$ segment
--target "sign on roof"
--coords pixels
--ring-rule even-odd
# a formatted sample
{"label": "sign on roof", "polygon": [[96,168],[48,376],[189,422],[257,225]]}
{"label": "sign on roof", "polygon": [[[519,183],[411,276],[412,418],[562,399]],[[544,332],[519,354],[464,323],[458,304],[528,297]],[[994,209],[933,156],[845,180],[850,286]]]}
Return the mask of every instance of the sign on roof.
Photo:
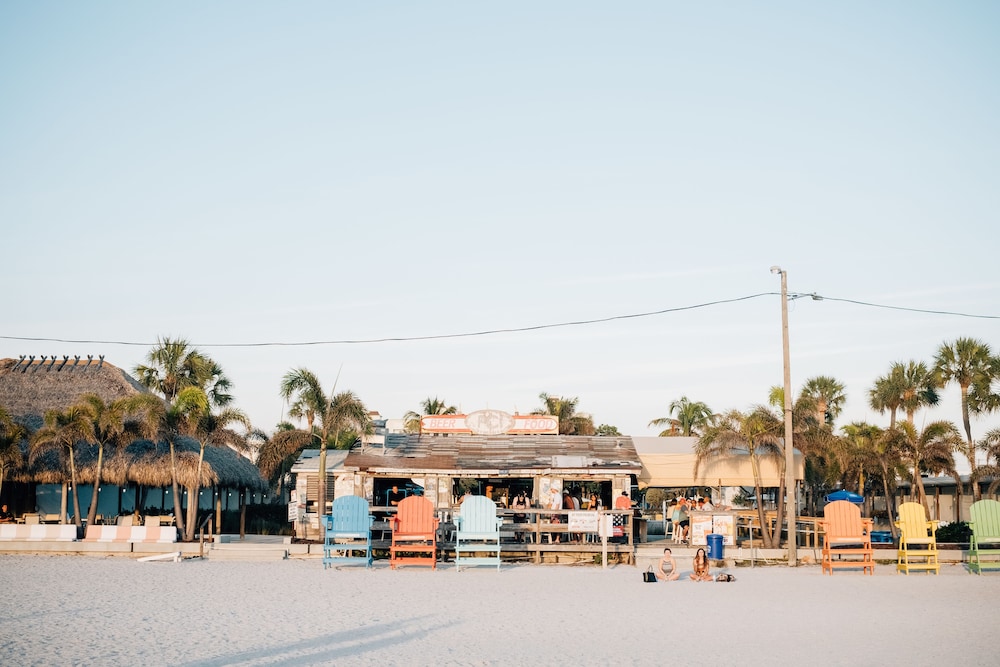
{"label": "sign on roof", "polygon": [[558,435],[558,418],[551,415],[513,415],[497,410],[481,410],[465,415],[430,415],[422,417],[420,432],[426,434],[440,434],[445,433],[479,435]]}

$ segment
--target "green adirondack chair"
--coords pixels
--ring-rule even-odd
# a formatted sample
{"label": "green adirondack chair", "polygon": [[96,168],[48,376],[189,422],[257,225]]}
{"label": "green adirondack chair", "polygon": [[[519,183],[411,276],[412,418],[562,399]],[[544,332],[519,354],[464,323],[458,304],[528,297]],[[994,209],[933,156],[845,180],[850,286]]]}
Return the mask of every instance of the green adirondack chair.
{"label": "green adirondack chair", "polygon": [[992,570],[1000,570],[1000,560],[991,560],[983,561],[981,556],[1000,556],[1000,502],[988,499],[973,503],[970,508],[970,527],[972,531],[969,553],[969,570],[980,575],[983,569]]}

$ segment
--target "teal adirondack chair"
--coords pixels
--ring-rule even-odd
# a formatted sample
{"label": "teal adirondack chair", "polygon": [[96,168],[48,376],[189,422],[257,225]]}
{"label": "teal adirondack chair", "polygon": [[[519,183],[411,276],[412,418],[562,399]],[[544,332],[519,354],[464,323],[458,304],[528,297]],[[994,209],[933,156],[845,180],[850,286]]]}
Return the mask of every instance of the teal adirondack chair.
{"label": "teal adirondack chair", "polygon": [[497,507],[495,502],[484,496],[471,496],[462,502],[456,519],[455,548],[455,559],[456,571],[463,565],[496,565],[498,572],[501,564],[500,527],[504,521],[497,516]]}
{"label": "teal adirondack chair", "polygon": [[360,564],[370,567],[372,563],[371,532],[374,516],[370,514],[367,501],[360,497],[351,495],[338,498],[333,502],[331,515],[325,517],[326,524],[323,565],[325,569],[329,566]]}
{"label": "teal adirondack chair", "polygon": [[970,508],[970,527],[972,531],[969,553],[969,570],[980,575],[983,569],[992,570],[1000,569],[1000,560],[992,560],[982,561],[981,557],[985,555],[1000,555],[1000,502],[990,499],[985,499],[973,503]]}

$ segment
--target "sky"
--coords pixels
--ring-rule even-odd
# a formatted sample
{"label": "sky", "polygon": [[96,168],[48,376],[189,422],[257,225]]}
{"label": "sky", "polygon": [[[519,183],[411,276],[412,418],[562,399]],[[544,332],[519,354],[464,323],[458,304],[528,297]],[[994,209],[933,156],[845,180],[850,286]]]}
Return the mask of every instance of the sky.
{"label": "sky", "polygon": [[[793,393],[810,377],[829,374],[845,384],[847,400],[837,424],[860,420],[889,424],[868,406],[868,390],[894,361],[931,361],[942,342],[974,337],[1000,351],[997,255],[1000,166],[1000,6],[992,2],[692,3],[671,2],[417,3],[266,2],[146,3],[0,3],[0,280],[7,303],[0,321],[0,357],[97,354],[129,371],[161,337],[184,338],[219,362],[233,382],[237,405],[267,431],[286,415],[278,384],[288,370],[307,367],[331,390],[350,390],[385,417],[397,418],[434,396],[466,412],[488,408],[521,413],[541,408],[540,393],[578,399],[578,410],[635,437],[658,434],[650,424],[683,395],[721,412],[766,402],[769,388],[782,382],[780,278],[769,267],[783,267],[791,294],[820,294],[788,303]],[[940,418],[962,424],[957,389],[947,388],[938,407],[918,414],[918,425]],[[602,322],[460,337],[454,335],[610,319]],[[973,421],[975,438],[1000,423],[993,415]]]}

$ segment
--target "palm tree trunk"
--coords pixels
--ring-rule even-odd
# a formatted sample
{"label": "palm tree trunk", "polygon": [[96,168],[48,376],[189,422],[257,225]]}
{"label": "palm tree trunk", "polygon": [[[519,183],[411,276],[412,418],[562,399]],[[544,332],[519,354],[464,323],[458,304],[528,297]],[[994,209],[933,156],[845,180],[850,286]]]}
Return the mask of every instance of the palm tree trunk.
{"label": "palm tree trunk", "polygon": [[322,518],[325,514],[326,482],[326,469],[327,447],[326,438],[321,444],[319,462],[319,476],[317,486],[317,497],[318,507],[317,512],[320,519],[320,525],[322,525]]}
{"label": "palm tree trunk", "polygon": [[93,486],[91,501],[87,516],[87,526],[92,526],[95,522],[99,497],[99,492],[101,483],[103,460],[103,445],[98,443],[98,458],[96,468],[95,480]]}
{"label": "palm tree trunk", "polygon": [[196,474],[193,486],[189,488],[188,515],[188,522],[187,529],[188,535],[187,539],[192,542],[195,538],[195,533],[197,529],[197,522],[198,512],[200,508],[200,478],[202,469],[205,447],[205,443],[200,443],[199,458],[196,470]]}
{"label": "palm tree trunk", "polygon": [[175,446],[172,438],[168,440],[169,445],[171,472],[171,479],[173,498],[173,512],[175,519],[176,526],[182,537],[186,535],[185,528],[185,523],[182,510],[182,499],[177,479],[177,475],[175,451]]}
{"label": "palm tree trunk", "polygon": [[71,473],[71,479],[72,493],[74,505],[74,523],[79,528],[82,524],[80,513],[79,493],[76,475],[74,454],[72,446],[70,447],[69,454]]}
{"label": "palm tree trunk", "polygon": [[68,501],[68,486],[64,481],[61,486],[60,509],[60,523],[67,524],[68,511],[67,513]]}
{"label": "palm tree trunk", "polygon": [[890,494],[888,478],[888,471],[887,467],[884,463],[882,464],[883,474],[882,479],[884,492],[886,500],[886,506],[891,534],[894,540],[898,537],[898,530],[894,521],[895,513],[895,499],[894,492]]}

